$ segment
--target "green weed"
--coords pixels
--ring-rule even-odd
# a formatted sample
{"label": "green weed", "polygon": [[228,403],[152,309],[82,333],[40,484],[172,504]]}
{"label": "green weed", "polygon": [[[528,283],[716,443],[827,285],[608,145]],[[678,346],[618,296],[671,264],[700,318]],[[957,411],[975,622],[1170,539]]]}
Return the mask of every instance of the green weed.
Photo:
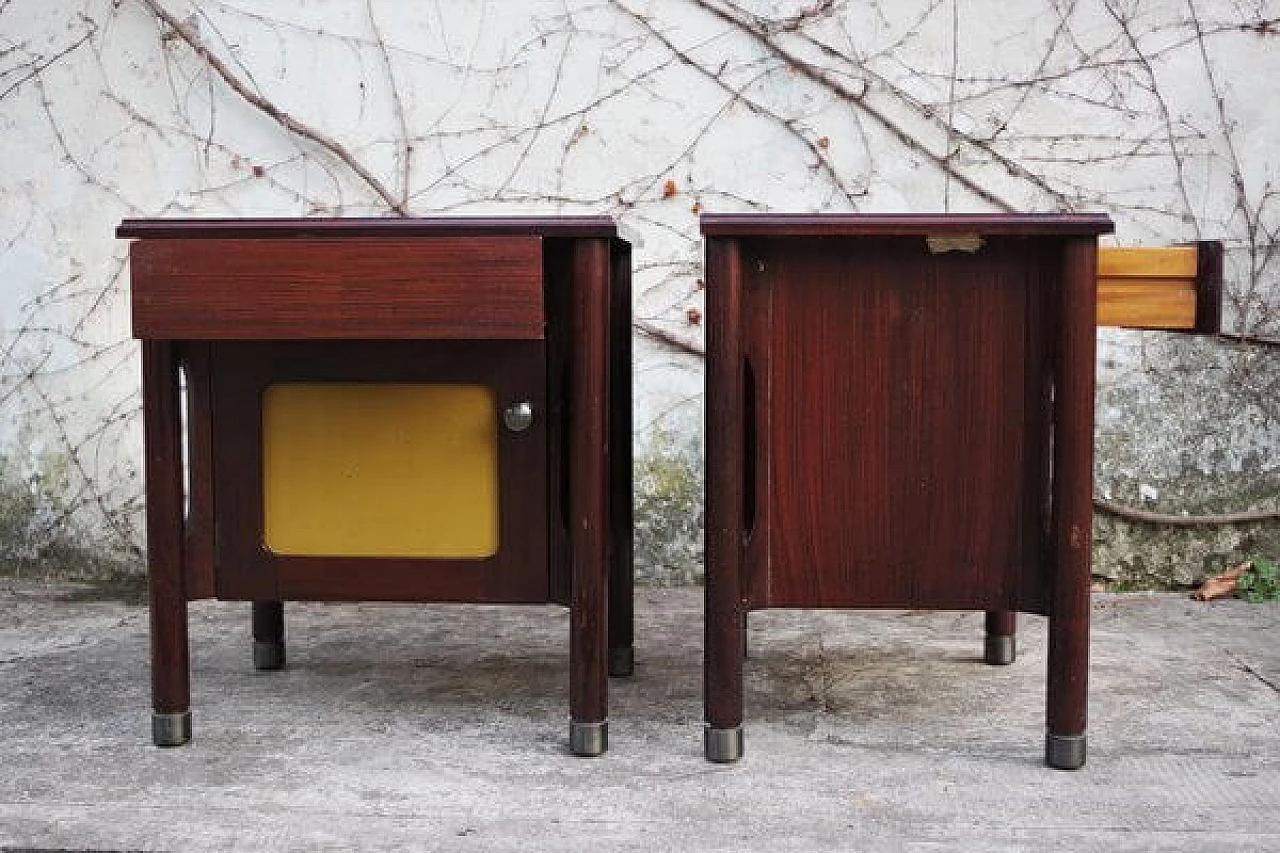
{"label": "green weed", "polygon": [[1236,588],[1236,596],[1252,603],[1257,603],[1280,600],[1280,570],[1274,560],[1256,557],[1251,560],[1250,566],[1238,578]]}

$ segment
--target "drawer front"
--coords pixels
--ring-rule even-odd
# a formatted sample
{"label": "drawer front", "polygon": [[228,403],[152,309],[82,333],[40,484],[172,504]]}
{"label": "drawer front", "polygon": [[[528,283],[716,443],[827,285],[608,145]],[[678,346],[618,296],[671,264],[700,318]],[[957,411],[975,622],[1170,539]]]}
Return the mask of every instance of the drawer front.
{"label": "drawer front", "polygon": [[222,343],[212,346],[217,592],[219,598],[540,602],[548,599],[545,351],[543,342],[432,342]]}
{"label": "drawer front", "polygon": [[545,337],[541,238],[533,235],[439,237],[430,239],[163,239],[135,241],[130,249],[134,337],[143,339],[186,340],[425,339],[477,339],[536,340]]}

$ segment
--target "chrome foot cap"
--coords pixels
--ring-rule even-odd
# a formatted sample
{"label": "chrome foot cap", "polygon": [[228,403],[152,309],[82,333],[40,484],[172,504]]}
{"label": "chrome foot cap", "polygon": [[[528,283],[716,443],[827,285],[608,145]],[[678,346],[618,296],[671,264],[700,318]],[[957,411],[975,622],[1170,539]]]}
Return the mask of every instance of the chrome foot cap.
{"label": "chrome foot cap", "polygon": [[1085,764],[1086,754],[1086,735],[1068,736],[1046,734],[1045,762],[1052,768],[1066,770],[1074,770],[1079,769]]}
{"label": "chrome foot cap", "polygon": [[633,675],[634,669],[634,650],[631,646],[624,648],[611,648],[608,652],[608,675],[612,677],[627,677]]}
{"label": "chrome foot cap", "polygon": [[708,727],[704,730],[704,747],[706,759],[713,762],[722,763],[734,762],[742,758],[744,750],[744,744],[743,731],[741,726],[724,729]]}
{"label": "chrome foot cap", "polygon": [[608,721],[594,722],[583,722],[571,721],[570,728],[570,750],[574,755],[586,757],[595,757],[603,754],[608,749]]}
{"label": "chrome foot cap", "polygon": [[156,746],[165,747],[172,747],[184,745],[190,741],[192,732],[191,717],[190,711],[169,713],[153,712],[152,723],[153,742]]}
{"label": "chrome foot cap", "polygon": [[985,639],[985,663],[992,665],[1010,665],[1016,660],[1016,636],[987,635]]}
{"label": "chrome foot cap", "polygon": [[286,660],[284,643],[272,641],[255,641],[253,645],[253,661],[255,669],[264,671],[279,670],[284,669]]}

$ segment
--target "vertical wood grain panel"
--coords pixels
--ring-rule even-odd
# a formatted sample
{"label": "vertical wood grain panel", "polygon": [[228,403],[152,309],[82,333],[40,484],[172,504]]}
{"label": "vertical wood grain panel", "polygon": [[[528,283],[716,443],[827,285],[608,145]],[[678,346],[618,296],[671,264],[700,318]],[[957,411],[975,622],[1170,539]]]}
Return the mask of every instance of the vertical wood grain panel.
{"label": "vertical wood grain panel", "polygon": [[1022,566],[1039,537],[1038,494],[1027,494],[1040,456],[1028,448],[1045,431],[1038,399],[1030,399],[1026,373],[1041,370],[1028,349],[1029,291],[1036,291],[1034,256],[1019,242],[994,240],[978,254],[931,255],[917,237],[779,241],[763,263],[775,293],[771,362],[771,504],[770,605],[775,606],[953,606],[1011,608],[1017,606]]}
{"label": "vertical wood grain panel", "polygon": [[741,585],[743,481],[743,387],[741,330],[742,314],[742,259],[738,240],[708,240],[707,245],[706,296],[707,312],[707,390],[705,414],[706,454],[705,505],[705,537],[704,702],[706,724],[717,729],[730,729],[742,724],[742,589]]}
{"label": "vertical wood grain panel", "polygon": [[601,722],[607,718],[607,698],[609,482],[609,428],[607,410],[609,395],[609,242],[604,240],[579,240],[573,245],[571,318],[574,346],[570,385],[569,482],[571,573],[570,641],[570,711],[574,722]]}
{"label": "vertical wood grain panel", "polygon": [[1058,345],[1054,424],[1053,530],[1054,560],[1049,619],[1048,702],[1047,725],[1050,733],[1067,736],[1083,735],[1086,723],[1090,598],[1092,512],[1092,474],[1095,350],[1094,316],[1096,253],[1093,239],[1065,240],[1060,307],[1060,335]]}
{"label": "vertical wood grain panel", "polygon": [[183,580],[183,476],[180,432],[178,363],[175,345],[167,342],[145,341],[142,348],[143,412],[144,420],[148,582],[149,586],[152,695],[153,709],[161,714],[188,711],[190,704],[187,606]]}
{"label": "vertical wood grain panel", "polygon": [[610,518],[609,649],[631,649],[634,643],[633,586],[634,582],[633,535],[632,359],[631,313],[631,250],[628,244],[614,244],[611,256],[609,347],[610,353],[609,398],[609,505]]}

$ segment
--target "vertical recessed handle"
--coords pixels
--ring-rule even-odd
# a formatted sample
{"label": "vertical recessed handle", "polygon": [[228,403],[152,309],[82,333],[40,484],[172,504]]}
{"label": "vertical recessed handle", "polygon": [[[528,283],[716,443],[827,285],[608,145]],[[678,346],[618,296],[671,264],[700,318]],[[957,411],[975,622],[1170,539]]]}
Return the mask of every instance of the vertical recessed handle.
{"label": "vertical recessed handle", "polygon": [[532,425],[534,418],[534,409],[529,400],[522,400],[513,403],[504,408],[502,414],[503,423],[508,430],[514,433],[522,433]]}
{"label": "vertical recessed handle", "polygon": [[757,446],[758,442],[757,427],[757,393],[755,372],[750,357],[744,357],[742,363],[743,387],[742,403],[743,425],[742,439],[743,455],[743,492],[742,496],[743,530],[744,544],[750,541],[755,528],[757,508]]}

